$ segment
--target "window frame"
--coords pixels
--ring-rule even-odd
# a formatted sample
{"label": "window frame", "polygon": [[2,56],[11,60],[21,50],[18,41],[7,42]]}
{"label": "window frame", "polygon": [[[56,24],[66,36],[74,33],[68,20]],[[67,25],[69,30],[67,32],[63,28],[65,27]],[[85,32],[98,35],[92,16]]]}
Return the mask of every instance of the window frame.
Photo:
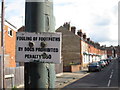
{"label": "window frame", "polygon": [[10,28],[8,28],[8,36],[13,37],[13,30]]}

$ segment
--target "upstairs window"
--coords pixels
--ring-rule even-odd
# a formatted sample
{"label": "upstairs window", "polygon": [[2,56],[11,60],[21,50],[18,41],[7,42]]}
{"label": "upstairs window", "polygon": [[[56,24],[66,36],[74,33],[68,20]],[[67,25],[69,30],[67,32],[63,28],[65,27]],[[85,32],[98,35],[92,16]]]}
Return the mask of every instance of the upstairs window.
{"label": "upstairs window", "polygon": [[8,28],[8,35],[11,37],[13,37],[13,30],[10,28]]}

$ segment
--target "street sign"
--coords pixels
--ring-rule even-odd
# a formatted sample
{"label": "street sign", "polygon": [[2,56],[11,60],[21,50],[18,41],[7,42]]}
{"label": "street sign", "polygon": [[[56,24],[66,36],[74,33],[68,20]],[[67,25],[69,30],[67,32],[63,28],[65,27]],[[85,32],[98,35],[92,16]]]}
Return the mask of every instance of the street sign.
{"label": "street sign", "polygon": [[50,33],[46,32],[48,33],[44,32],[40,33],[22,32],[17,32],[16,41],[16,61],[19,62],[35,62],[33,61],[39,62],[37,61],[42,62],[48,62],[57,63],[61,63],[61,39],[62,41],[61,37],[61,33]]}

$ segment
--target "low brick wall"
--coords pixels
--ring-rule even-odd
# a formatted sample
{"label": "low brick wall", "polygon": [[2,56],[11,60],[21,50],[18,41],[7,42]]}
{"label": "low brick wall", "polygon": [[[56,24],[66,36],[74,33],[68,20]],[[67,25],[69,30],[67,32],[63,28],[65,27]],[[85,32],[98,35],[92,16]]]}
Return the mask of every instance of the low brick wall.
{"label": "low brick wall", "polygon": [[71,72],[75,72],[80,71],[80,65],[71,65]]}
{"label": "low brick wall", "polygon": [[80,66],[82,65],[72,65],[68,66],[64,66],[63,69],[64,72],[75,72],[80,71]]}

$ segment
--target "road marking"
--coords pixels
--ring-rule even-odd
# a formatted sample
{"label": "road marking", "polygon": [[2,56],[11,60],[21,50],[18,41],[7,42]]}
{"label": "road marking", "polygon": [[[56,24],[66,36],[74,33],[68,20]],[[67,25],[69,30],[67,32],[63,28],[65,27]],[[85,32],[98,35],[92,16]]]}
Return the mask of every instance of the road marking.
{"label": "road marking", "polygon": [[111,83],[111,79],[113,75],[113,70],[114,72],[113,68],[112,71],[109,78],[110,78],[108,82],[108,85],[107,86],[109,87]]}
{"label": "road marking", "polygon": [[111,72],[111,76],[113,73],[114,72]]}
{"label": "road marking", "polygon": [[110,80],[112,77],[112,73],[110,76]]}
{"label": "road marking", "polygon": [[110,79],[107,86],[109,87],[111,82],[111,81]]}
{"label": "road marking", "polygon": [[113,75],[113,71],[115,70],[112,69],[111,75]]}

